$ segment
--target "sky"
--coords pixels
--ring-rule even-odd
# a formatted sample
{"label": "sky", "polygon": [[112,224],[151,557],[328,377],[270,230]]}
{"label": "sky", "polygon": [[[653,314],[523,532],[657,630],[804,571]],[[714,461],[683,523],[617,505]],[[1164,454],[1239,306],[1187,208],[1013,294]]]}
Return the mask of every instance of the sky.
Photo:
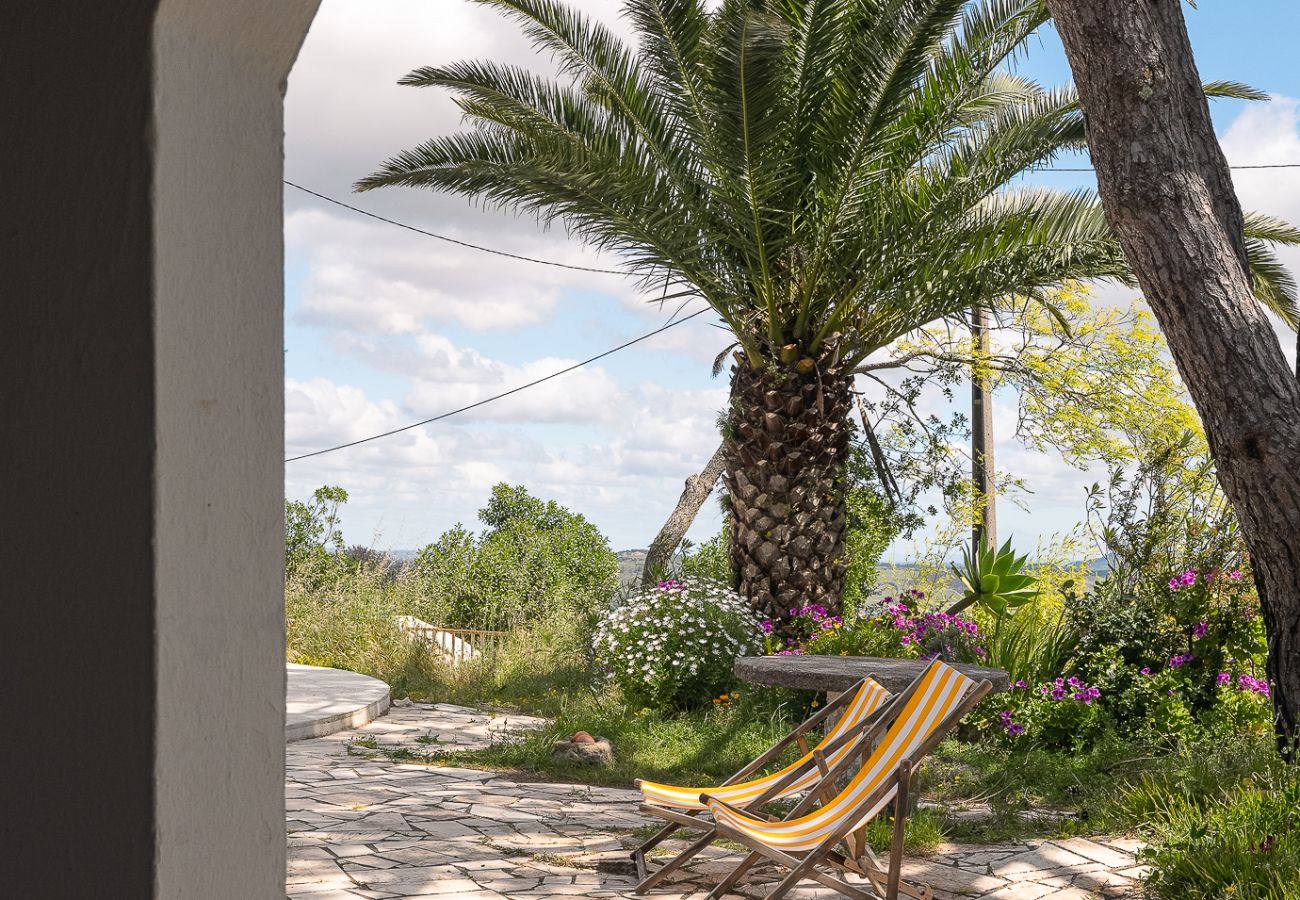
{"label": "sky", "polygon": [[[286,313],[286,442],[289,457],[363,438],[464,406],[564,368],[702,307],[663,305],[622,276],[574,271],[473,251],[371,219],[285,187]],[[646,547],[673,508],[686,477],[700,470],[718,444],[717,417],[726,404],[726,375],[711,377],[712,359],[730,342],[707,313],[587,367],[470,412],[374,442],[286,464],[286,496],[300,499],[322,484],[342,485],[351,495],[342,517],[346,541],[390,550],[421,547],[458,522],[472,528],[493,484],[507,480],[586,515],[618,549]],[[595,268],[617,268],[617,259],[599,256],[559,230],[430,191],[397,188],[352,195],[350,186],[388,157],[428,138],[456,131],[460,114],[444,92],[398,86],[398,79],[418,66],[480,57],[546,68],[512,24],[467,0],[324,0],[289,80],[286,102],[285,179],[399,222],[510,253]],[[1202,78],[1242,80],[1272,95],[1270,103],[1213,102],[1215,123],[1230,164],[1300,162],[1300,69],[1293,62],[1300,7],[1294,0],[1202,0],[1184,7]],[[999,531],[1026,549],[1073,526],[1083,514],[1083,490],[1099,476],[1019,445],[1014,436],[1014,395],[994,399],[997,466],[1024,480],[1031,491],[999,506]],[[1234,173],[1243,206],[1300,223],[1300,169]],[[1050,28],[1033,41],[1018,70],[1048,85],[1069,82],[1070,72],[1058,40]],[[618,0],[570,0],[624,34]],[[1088,173],[1040,173],[1029,182],[1065,189],[1092,183]],[[710,500],[688,535],[698,542],[717,532],[722,515]],[[1102,284],[1098,302],[1126,303],[1136,292]],[[886,556],[900,561],[916,554],[916,540],[898,541]],[[1300,252],[1283,255],[1291,270],[1300,272]]]}

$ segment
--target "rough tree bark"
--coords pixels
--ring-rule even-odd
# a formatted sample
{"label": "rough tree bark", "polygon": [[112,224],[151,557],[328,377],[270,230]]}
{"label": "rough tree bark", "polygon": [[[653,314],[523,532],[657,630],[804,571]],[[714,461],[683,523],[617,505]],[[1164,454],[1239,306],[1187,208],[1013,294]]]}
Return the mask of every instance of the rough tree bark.
{"label": "rough tree bark", "polygon": [[721,443],[701,472],[686,479],[685,487],[676,506],[649,547],[642,575],[642,587],[653,587],[662,572],[666,571],[674,553],[723,472],[725,461],[725,444]]}
{"label": "rough tree bark", "polygon": [[1286,362],[1276,336],[1252,294],[1246,262],[1241,213],[1224,156],[1217,141],[1189,43],[1180,0],[1047,0],[1069,58],[1085,113],[1088,138],[1104,208],[1169,343],[1175,361],[1202,418],[1222,486],[1237,514],[1257,575],[1268,636],[1269,664],[1279,744],[1286,753],[1294,748],[1300,721],[1300,385]]}
{"label": "rough tree bark", "polygon": [[848,415],[852,407],[852,373],[839,364],[833,347],[816,360],[804,358],[753,366],[744,358],[733,367],[727,431],[725,477],[731,514],[729,552],[738,590],[758,612],[773,620],[779,634],[792,636],[789,610],[806,604],[819,604],[837,613],[841,607],[845,568],[843,557],[846,519],[844,482],[849,451]]}
{"label": "rough tree bark", "polygon": [[[997,545],[994,447],[992,425],[993,404],[989,374],[977,363],[973,363],[971,387],[972,427],[972,474],[975,496],[982,499],[984,504],[980,518],[974,524],[972,532],[972,553],[978,552],[982,538],[986,537],[989,544]],[[987,359],[990,352],[990,333],[987,307],[978,306],[972,309],[972,348],[974,357]]]}

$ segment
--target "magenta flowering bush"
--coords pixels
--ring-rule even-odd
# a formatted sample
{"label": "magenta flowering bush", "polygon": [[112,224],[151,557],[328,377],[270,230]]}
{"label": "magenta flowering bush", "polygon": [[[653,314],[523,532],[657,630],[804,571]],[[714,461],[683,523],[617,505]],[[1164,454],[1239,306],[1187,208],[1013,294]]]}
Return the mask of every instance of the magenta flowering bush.
{"label": "magenta flowering bush", "polygon": [[904,625],[910,624],[911,630],[900,639],[904,646],[911,646],[920,651],[920,659],[930,659],[939,656],[951,661],[966,662],[978,662],[987,659],[987,650],[980,641],[980,633],[976,623],[945,612],[928,612],[914,619],[904,621]]}
{"label": "magenta flowering bush", "polygon": [[1220,672],[1217,679],[1219,686],[1235,684],[1236,690],[1248,691],[1270,697],[1271,692],[1267,679],[1257,677],[1244,673],[1238,675],[1235,682],[1229,672]]}
{"label": "magenta flowering bush", "polygon": [[[1255,678],[1265,654],[1263,627],[1252,581],[1242,567],[1212,563],[1210,557],[1193,564],[1145,572],[1127,579],[1103,579],[1069,613],[1082,635],[1072,669],[1104,692],[1105,706],[1118,732],[1157,738],[1175,738],[1216,719],[1216,709],[1226,701],[1241,707],[1246,701],[1225,695],[1227,689],[1235,690],[1239,673]],[[1262,709],[1267,706],[1265,694],[1247,691]],[[1226,672],[1233,684],[1225,685],[1219,674]]]}
{"label": "magenta flowering bush", "polygon": [[1105,721],[1104,709],[1098,702],[1102,695],[1100,689],[1072,675],[1059,677],[1031,688],[1023,679],[1014,683],[1010,692],[990,699],[1003,707],[996,715],[993,724],[1005,738],[1014,742],[1030,741],[1036,746],[1054,750],[1077,749],[1089,743],[1099,732]]}
{"label": "magenta flowering bush", "polygon": [[823,606],[811,605],[792,610],[791,614],[804,638],[800,640],[789,639],[785,646],[773,648],[778,655],[814,654],[928,659],[940,655],[949,661],[974,663],[985,659],[987,655],[978,626],[974,622],[939,611],[926,611],[921,607],[927,596],[921,591],[909,590],[896,597],[887,597],[875,611],[847,619],[829,613]]}

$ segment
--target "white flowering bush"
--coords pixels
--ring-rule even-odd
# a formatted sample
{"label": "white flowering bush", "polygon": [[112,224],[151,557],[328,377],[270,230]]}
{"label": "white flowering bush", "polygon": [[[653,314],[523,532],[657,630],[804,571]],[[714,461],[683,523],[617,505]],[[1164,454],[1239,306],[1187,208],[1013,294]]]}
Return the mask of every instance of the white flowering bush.
{"label": "white flowering bush", "polygon": [[658,586],[631,598],[597,626],[594,638],[594,656],[619,685],[629,701],[651,708],[687,708],[709,703],[734,687],[733,664],[738,657],[764,653],[764,633],[759,619],[741,596],[717,583],[693,579],[661,581]]}

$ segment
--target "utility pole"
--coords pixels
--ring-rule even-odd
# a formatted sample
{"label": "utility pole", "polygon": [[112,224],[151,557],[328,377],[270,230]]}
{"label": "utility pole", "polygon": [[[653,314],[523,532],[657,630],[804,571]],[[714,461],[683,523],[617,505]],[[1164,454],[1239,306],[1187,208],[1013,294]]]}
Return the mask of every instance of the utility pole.
{"label": "utility pole", "polygon": [[975,499],[984,501],[981,517],[974,523],[972,533],[972,552],[978,552],[982,537],[986,536],[988,544],[996,545],[996,498],[991,381],[988,361],[990,354],[990,334],[987,308],[983,305],[972,308],[972,376],[971,383],[972,477]]}

